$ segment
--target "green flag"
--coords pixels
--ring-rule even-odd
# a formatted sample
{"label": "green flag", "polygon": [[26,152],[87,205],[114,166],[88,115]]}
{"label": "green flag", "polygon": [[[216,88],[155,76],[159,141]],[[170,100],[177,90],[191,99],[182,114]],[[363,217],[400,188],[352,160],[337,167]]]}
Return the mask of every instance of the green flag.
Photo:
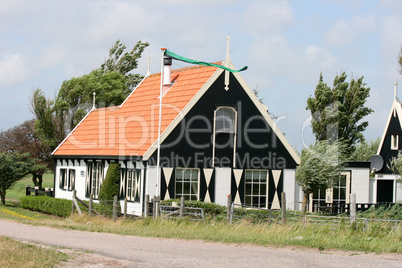
{"label": "green flag", "polygon": [[198,61],[186,58],[176,54],[168,50],[165,50],[164,55],[168,56],[174,59],[189,63],[202,65],[206,66],[210,66],[220,68],[234,73],[242,71],[247,70],[248,67],[246,66],[242,68],[239,70],[234,70],[218,64],[209,63],[201,61]]}

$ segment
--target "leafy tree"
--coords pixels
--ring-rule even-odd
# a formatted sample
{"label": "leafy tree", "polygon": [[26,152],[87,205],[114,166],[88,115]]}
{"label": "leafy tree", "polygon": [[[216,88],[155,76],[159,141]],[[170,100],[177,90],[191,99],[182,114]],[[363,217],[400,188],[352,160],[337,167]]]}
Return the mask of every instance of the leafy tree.
{"label": "leafy tree", "polygon": [[395,157],[391,158],[390,162],[388,163],[387,164],[388,169],[389,169],[394,173],[398,175],[399,175],[399,179],[402,183],[402,150],[399,150],[398,153],[399,154]]}
{"label": "leafy tree", "polygon": [[65,138],[64,131],[64,127],[62,123],[56,118],[54,111],[54,101],[48,99],[47,100],[41,88],[34,91],[30,101],[31,101],[31,109],[35,116],[35,132],[48,149],[46,154],[50,155],[50,152]]}
{"label": "leafy tree", "polygon": [[137,68],[138,64],[138,60],[141,56],[144,50],[149,44],[145,42],[138,41],[131,51],[123,53],[127,47],[121,43],[120,40],[117,40],[114,46],[110,49],[109,54],[109,58],[101,65],[100,69],[105,73],[115,71],[123,75],[127,78],[126,84],[131,91],[143,78],[141,75],[137,74],[129,73],[133,70]]}
{"label": "leafy tree", "polygon": [[376,154],[380,143],[380,138],[377,138],[376,140],[368,142],[368,143],[364,141],[356,145],[356,148],[354,152],[353,151],[348,160],[353,161],[369,161],[370,157]]}
{"label": "leafy tree", "polygon": [[336,141],[331,143],[326,140],[318,141],[315,144],[303,149],[301,155],[301,162],[296,171],[296,180],[304,192],[303,205],[303,211],[306,212],[310,194],[319,189],[328,188],[333,186],[343,169],[345,161],[344,153],[345,147],[342,143]]}
{"label": "leafy tree", "polygon": [[15,153],[29,153],[31,158],[35,158],[37,163],[32,170],[32,174],[33,176],[32,180],[35,186],[42,188],[42,177],[47,168],[52,167],[53,161],[49,157],[49,156],[46,152],[48,148],[44,145],[36,134],[34,129],[35,119],[25,121],[21,124],[0,133],[0,152]]}
{"label": "leafy tree", "polygon": [[111,216],[113,209],[113,203],[111,202],[114,198],[114,196],[118,196],[119,194],[120,169],[120,164],[116,163],[111,163],[108,168],[105,178],[105,179],[102,184],[99,193],[99,201],[101,205],[102,205],[105,212],[110,216]]}
{"label": "leafy tree", "polygon": [[31,101],[32,110],[35,115],[37,120],[35,126],[39,136],[50,149],[49,153],[54,150],[57,146],[66,136],[82,119],[92,107],[92,102],[93,94],[95,91],[97,101],[103,108],[112,105],[120,105],[142,78],[142,75],[131,73],[137,66],[142,53],[149,43],[139,41],[130,52],[125,52],[126,47],[118,40],[114,46],[109,50],[109,56],[101,66],[88,74],[68,80],[63,82],[55,100],[48,100],[40,89],[34,91]]}
{"label": "leafy tree", "polygon": [[130,91],[126,83],[128,78],[116,71],[112,71],[104,73],[99,69],[97,69],[86,75],[77,78],[73,78],[67,81],[64,81],[60,89],[54,106],[54,110],[65,135],[67,135],[82,119],[92,107],[93,93],[96,93],[97,102],[103,107],[107,107],[115,104],[117,105],[121,104],[130,93]]}
{"label": "leafy tree", "polygon": [[346,153],[349,155],[355,150],[355,143],[364,141],[363,132],[368,125],[368,121],[362,121],[363,118],[373,112],[373,110],[364,106],[369,94],[370,89],[363,81],[363,77],[356,80],[351,78],[350,83],[346,82],[347,76],[344,71],[341,75],[335,77],[332,88],[323,82],[323,75],[320,74],[319,82],[315,90],[314,97],[310,96],[307,101],[307,109],[311,111],[312,119],[312,126],[313,132],[317,140],[325,140],[334,141],[338,139],[347,145]]}
{"label": "leafy tree", "polygon": [[6,191],[17,181],[21,179],[27,175],[32,172],[32,170],[36,164],[30,157],[28,153],[24,154],[14,153],[0,152],[0,189],[1,205],[5,205],[5,201]]}

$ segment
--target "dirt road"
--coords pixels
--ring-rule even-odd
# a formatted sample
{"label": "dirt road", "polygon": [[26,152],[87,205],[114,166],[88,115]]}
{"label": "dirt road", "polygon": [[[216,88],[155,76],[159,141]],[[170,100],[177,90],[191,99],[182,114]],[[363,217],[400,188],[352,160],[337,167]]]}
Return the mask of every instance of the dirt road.
{"label": "dirt road", "polygon": [[277,248],[204,242],[200,241],[190,241],[173,239],[151,238],[69,230],[32,226],[9,221],[0,220],[0,236],[5,236],[25,241],[31,241],[42,244],[94,252],[95,254],[84,254],[79,259],[64,265],[66,267],[155,267],[376,267],[402,267],[402,254],[383,254],[379,255],[373,254],[319,251],[311,249],[307,250],[287,248]]}

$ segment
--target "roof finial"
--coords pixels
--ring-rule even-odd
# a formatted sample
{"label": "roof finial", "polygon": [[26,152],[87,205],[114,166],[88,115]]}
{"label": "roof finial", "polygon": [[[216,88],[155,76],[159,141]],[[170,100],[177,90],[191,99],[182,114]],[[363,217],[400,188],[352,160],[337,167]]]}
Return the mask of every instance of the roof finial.
{"label": "roof finial", "polygon": [[394,85],[394,98],[397,99],[397,84],[399,83],[395,82]]}
{"label": "roof finial", "polygon": [[96,92],[93,92],[93,105],[92,109],[95,109],[96,108],[95,104],[95,100]]}
{"label": "roof finial", "polygon": [[230,40],[231,38],[229,34],[227,37],[227,52],[225,62],[228,62],[226,63],[230,62]]}
{"label": "roof finial", "polygon": [[148,54],[148,68],[146,76],[149,76],[151,74],[150,71],[150,51]]}

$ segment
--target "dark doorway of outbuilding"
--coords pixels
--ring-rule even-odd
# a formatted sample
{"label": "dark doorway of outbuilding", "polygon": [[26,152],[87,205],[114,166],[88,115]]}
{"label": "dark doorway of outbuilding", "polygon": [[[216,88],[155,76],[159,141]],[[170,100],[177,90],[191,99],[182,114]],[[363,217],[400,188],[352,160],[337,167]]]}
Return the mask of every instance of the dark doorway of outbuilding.
{"label": "dark doorway of outbuilding", "polygon": [[392,204],[393,200],[394,186],[394,181],[392,180],[377,180],[377,203],[391,202]]}

